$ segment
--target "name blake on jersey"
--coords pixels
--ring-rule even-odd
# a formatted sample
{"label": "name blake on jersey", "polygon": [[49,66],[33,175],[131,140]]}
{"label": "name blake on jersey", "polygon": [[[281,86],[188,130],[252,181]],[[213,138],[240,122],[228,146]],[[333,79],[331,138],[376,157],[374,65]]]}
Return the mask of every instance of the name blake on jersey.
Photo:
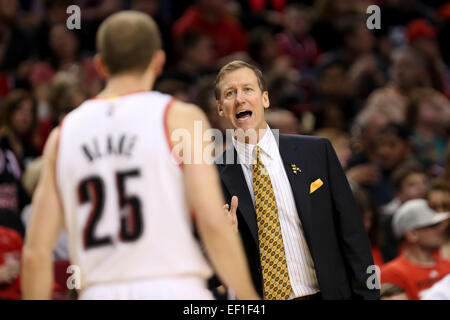
{"label": "name blake on jersey", "polygon": [[81,145],[81,149],[83,153],[87,158],[88,162],[92,162],[99,159],[103,158],[107,156],[122,156],[131,157],[132,155],[133,148],[137,139],[137,136],[133,135],[122,134],[117,137],[110,136],[109,134],[100,146],[99,138],[94,138],[89,142]]}

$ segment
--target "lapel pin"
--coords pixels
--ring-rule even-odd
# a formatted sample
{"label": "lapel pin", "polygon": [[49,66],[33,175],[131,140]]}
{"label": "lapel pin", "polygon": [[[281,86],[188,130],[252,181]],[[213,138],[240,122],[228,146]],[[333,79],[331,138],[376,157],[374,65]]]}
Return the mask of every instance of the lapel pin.
{"label": "lapel pin", "polygon": [[297,175],[297,174],[302,172],[302,170],[296,166],[296,165],[292,163],[291,166],[293,173]]}

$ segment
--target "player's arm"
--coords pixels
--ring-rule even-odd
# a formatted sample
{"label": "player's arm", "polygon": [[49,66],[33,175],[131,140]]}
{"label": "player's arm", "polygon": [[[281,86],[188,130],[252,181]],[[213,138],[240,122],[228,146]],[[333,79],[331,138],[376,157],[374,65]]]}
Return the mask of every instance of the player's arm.
{"label": "player's arm", "polygon": [[55,172],[56,156],[59,131],[55,128],[49,137],[44,150],[43,160],[44,162],[39,183],[34,194],[32,204],[32,211],[29,225],[27,229],[23,251],[22,264],[22,294],[24,299],[50,299],[53,286],[53,250],[63,224],[62,207],[57,193]]}
{"label": "player's arm", "polygon": [[[191,159],[191,164],[185,162],[183,166],[185,187],[188,203],[195,214],[199,233],[202,239],[207,253],[218,275],[225,285],[233,289],[239,299],[259,299],[252,283],[247,262],[239,235],[233,229],[231,221],[224,213],[223,206],[224,200],[221,193],[218,174],[214,164],[203,160],[204,149],[212,142],[204,142],[202,138],[205,131],[211,128],[203,112],[197,106],[176,102],[169,112],[168,121],[170,133],[179,128],[187,130],[190,135],[190,148],[183,148],[184,155],[184,159]],[[201,124],[202,130],[194,136],[194,122]],[[195,150],[202,152],[202,156],[193,157]],[[198,144],[202,148],[196,148],[194,144]],[[201,160],[194,164],[194,159]],[[173,141],[173,143],[180,143],[180,141]]]}

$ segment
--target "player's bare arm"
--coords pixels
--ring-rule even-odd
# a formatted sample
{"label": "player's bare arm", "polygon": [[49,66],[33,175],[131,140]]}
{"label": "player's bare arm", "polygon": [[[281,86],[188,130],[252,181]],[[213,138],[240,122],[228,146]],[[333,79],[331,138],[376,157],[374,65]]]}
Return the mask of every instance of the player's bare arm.
{"label": "player's bare arm", "polygon": [[[259,299],[257,294],[252,284],[247,262],[241,242],[237,233],[233,231],[233,227],[229,218],[223,214],[223,205],[224,201],[220,189],[218,173],[214,165],[207,163],[202,159],[199,163],[183,165],[187,202],[195,213],[200,235],[204,243],[205,248],[219,276],[225,284],[233,289],[239,299]],[[176,102],[168,114],[168,123],[170,133],[179,128],[185,128],[190,134],[192,147],[195,142],[194,123],[199,120],[202,124],[202,135],[196,138],[202,139],[204,132],[211,127],[203,112],[197,106]],[[209,142],[202,141],[202,152]],[[191,159],[194,159],[194,148],[190,148]]]}
{"label": "player's bare arm", "polygon": [[53,285],[53,250],[56,243],[63,224],[62,207],[57,192],[55,172],[58,139],[59,131],[54,129],[48,139],[43,154],[44,163],[39,183],[33,197],[32,206],[32,212],[29,226],[27,230],[23,251],[22,268],[22,293],[24,299],[50,299]]}

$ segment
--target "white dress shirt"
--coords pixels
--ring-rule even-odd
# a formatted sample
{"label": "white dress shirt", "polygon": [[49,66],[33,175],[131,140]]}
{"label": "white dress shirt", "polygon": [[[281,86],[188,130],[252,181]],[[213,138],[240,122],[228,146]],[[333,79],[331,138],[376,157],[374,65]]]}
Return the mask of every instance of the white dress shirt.
{"label": "white dress shirt", "polygon": [[[313,261],[305,239],[300,219],[299,218],[293,194],[280,154],[276,140],[270,128],[269,128],[257,144],[260,148],[260,152],[261,160],[269,173],[277,205],[285,252],[292,292],[290,299],[313,294],[319,291],[318,283]],[[231,139],[237,152],[244,176],[254,204],[254,196],[252,172],[252,163],[256,156],[255,145],[240,142],[235,139]]]}

